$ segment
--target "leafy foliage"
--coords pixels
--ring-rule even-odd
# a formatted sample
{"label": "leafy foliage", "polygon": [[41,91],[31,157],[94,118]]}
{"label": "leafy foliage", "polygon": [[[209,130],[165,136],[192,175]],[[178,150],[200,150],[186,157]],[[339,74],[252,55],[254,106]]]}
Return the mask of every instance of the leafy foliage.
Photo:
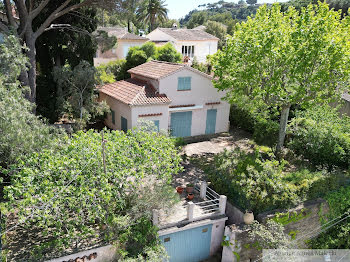
{"label": "leafy foliage", "polygon": [[259,248],[270,249],[278,249],[287,248],[291,246],[291,239],[288,235],[284,233],[284,226],[271,220],[267,220],[266,225],[261,224],[256,221],[250,226],[251,230],[248,234],[251,239],[258,243]]}
{"label": "leafy foliage", "polygon": [[125,66],[126,60],[115,60],[115,61],[108,62],[110,63],[100,65],[96,68],[100,79],[103,83],[112,83],[126,78],[125,74],[126,74],[125,70],[126,64]]}
{"label": "leafy foliage", "polygon": [[[61,98],[61,91],[54,80],[52,73],[54,67],[59,66],[69,65],[73,68],[79,64],[81,60],[87,60],[92,66],[93,62],[93,58],[96,53],[97,46],[91,33],[97,29],[96,12],[95,8],[84,8],[80,10],[67,14],[55,20],[55,24],[71,25],[71,28],[56,28],[47,32],[37,39],[36,44],[37,50],[36,54],[37,66],[37,113],[43,115],[52,123],[57,121],[62,112],[59,99]],[[34,28],[39,27],[45,20],[64,0],[57,0],[55,1],[50,1],[48,5],[38,16],[34,21]],[[77,4],[78,0],[72,0]]]}
{"label": "leafy foliage", "polygon": [[77,120],[81,129],[85,126],[87,122],[97,117],[102,116],[108,111],[108,106],[103,102],[101,103],[97,101],[97,96],[95,93],[96,76],[96,71],[87,61],[83,61],[72,69],[68,66],[61,68],[55,68],[54,73],[54,79],[63,92],[62,96],[59,98],[62,102],[62,110],[69,118]]}
{"label": "leafy foliage", "polygon": [[167,19],[167,14],[168,10],[166,7],[165,0],[143,0],[141,4],[137,11],[137,15],[139,22],[143,22],[144,23],[149,24],[149,31],[153,31],[156,27],[157,22],[165,22]]}
{"label": "leafy foliage", "polygon": [[283,13],[279,4],[275,4],[269,9],[266,5],[259,8],[255,17],[238,24],[232,37],[228,37],[227,44],[223,50],[217,52],[213,59],[214,72],[218,80],[214,83],[216,88],[229,91],[227,98],[233,105],[243,100],[253,104],[265,103],[267,105],[281,110],[279,149],[282,145],[285,135],[285,126],[287,122],[290,105],[310,106],[310,104],[328,102],[333,99],[339,99],[349,79],[350,73],[350,54],[349,50],[350,40],[349,35],[350,19],[341,19],[339,13],[329,9],[328,5],[320,2],[319,5],[311,5],[302,9],[300,13],[293,8],[289,8],[287,12]]}
{"label": "leafy foliage", "polygon": [[290,131],[293,135],[293,136],[288,146],[297,153],[302,155],[316,165],[325,166],[331,168],[337,166],[345,168],[350,168],[350,118],[344,114],[341,118],[336,109],[329,106],[317,106],[305,111],[299,112],[296,117],[290,124]]}
{"label": "leafy foliage", "polygon": [[17,38],[13,36],[7,36],[3,44],[0,44],[0,166],[8,166],[17,162],[17,160],[24,159],[30,154],[34,152],[40,152],[43,148],[52,146],[55,141],[55,133],[52,129],[45,125],[41,119],[32,113],[32,106],[24,97],[25,88],[20,88],[19,83],[17,79],[21,71],[26,65],[27,59],[23,56],[22,49]]}
{"label": "leafy foliage", "polygon": [[226,26],[219,22],[212,21],[208,21],[206,24],[206,28],[205,30],[206,32],[215,36],[220,39],[218,44],[218,48],[221,49],[226,44],[226,40],[227,30]]}
{"label": "leafy foliage", "polygon": [[272,109],[270,109],[265,106],[253,106],[246,103],[241,103],[245,101],[241,101],[240,104],[231,105],[230,122],[233,126],[236,126],[245,130],[253,134],[254,141],[260,144],[271,146],[275,146],[278,137],[279,125],[277,121],[275,121],[277,116],[276,112]]}
{"label": "leafy foliage", "polygon": [[342,183],[345,183],[344,174],[340,173],[329,173],[325,171],[313,172],[306,169],[302,169],[291,172],[287,172],[287,161],[278,162],[274,157],[271,149],[264,147],[256,147],[252,153],[245,153],[238,149],[231,151],[226,151],[214,157],[213,164],[205,169],[212,184],[216,191],[226,195],[231,202],[243,209],[250,209],[257,213],[272,210],[278,208],[285,208],[294,206],[300,202],[322,196],[327,192],[337,189]]}
{"label": "leafy foliage", "polygon": [[309,243],[312,248],[319,249],[348,249],[350,246],[350,240],[349,236],[350,230],[350,218],[348,217],[350,213],[350,187],[343,187],[338,190],[334,192],[329,193],[326,197],[330,208],[329,220],[335,219],[333,223],[326,225],[329,226],[337,222],[339,222],[322,233],[315,239],[314,239]]}
{"label": "leafy foliage", "polygon": [[127,55],[126,60],[117,60],[109,63],[105,65],[100,65],[97,69],[99,73],[101,81],[105,83],[112,82],[128,78],[130,76],[127,72],[128,70],[151,60],[156,60],[177,63],[182,61],[182,55],[178,52],[176,50],[173,45],[169,43],[163,46],[158,47],[157,48],[153,42],[148,42],[140,46],[136,46],[130,48]]}
{"label": "leafy foliage", "polygon": [[[6,172],[13,172],[12,179],[12,186],[6,187],[7,208],[11,212],[16,211],[17,220],[22,222],[23,234],[32,230],[42,233],[37,235],[37,239],[44,238],[46,244],[40,248],[42,254],[48,255],[70,247],[79,248],[84,242],[102,238],[105,242],[117,244],[120,249],[124,249],[123,256],[136,255],[138,249],[145,246],[151,246],[155,245],[154,230],[147,221],[151,216],[152,210],[170,206],[176,200],[173,188],[168,185],[172,175],[177,173],[180,169],[180,159],[172,139],[155,132],[146,132],[134,130],[127,133],[116,131],[105,131],[104,136],[105,160],[106,166],[104,170],[101,134],[91,130],[85,133],[79,131],[59,150],[44,150],[39,154],[34,154]],[[26,253],[20,260],[29,261],[29,252],[36,249],[32,246],[26,246]]]}
{"label": "leafy foliage", "polygon": [[154,57],[156,60],[170,62],[174,63],[178,63],[182,61],[182,55],[178,52],[176,50],[172,44],[170,43],[168,43],[163,46],[158,47],[157,49]]}
{"label": "leafy foliage", "polygon": [[228,29],[228,33],[231,34],[233,33],[233,29],[232,25],[236,24],[236,20],[246,20],[248,16],[253,16],[260,5],[252,5],[248,6],[244,3],[236,3],[223,1],[219,1],[215,3],[210,3],[198,6],[199,7],[204,8],[204,10],[198,10],[196,9],[191,11],[182,19],[180,19],[180,24],[183,26],[187,26],[187,28],[192,28],[196,27],[200,25],[204,25],[208,21],[214,21],[219,22],[229,27]]}

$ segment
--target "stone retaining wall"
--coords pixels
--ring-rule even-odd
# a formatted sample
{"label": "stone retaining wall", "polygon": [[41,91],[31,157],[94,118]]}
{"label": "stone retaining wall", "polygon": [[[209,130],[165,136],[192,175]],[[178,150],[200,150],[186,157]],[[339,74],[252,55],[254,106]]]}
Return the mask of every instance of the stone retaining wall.
{"label": "stone retaining wall", "polygon": [[[311,201],[307,201],[295,208],[287,210],[276,210],[260,214],[255,218],[261,223],[266,223],[267,220],[272,219],[284,225],[286,234],[293,235],[296,240],[300,239],[297,243],[299,248],[306,248],[305,240],[307,240],[312,236],[317,235],[321,226],[321,220],[326,218],[326,216],[329,212],[329,207],[327,203],[323,198]],[[226,240],[229,240],[230,246],[223,246],[222,262],[234,262],[238,261],[237,257],[239,256],[239,262],[248,262],[257,260],[262,253],[262,251],[254,247],[254,242],[247,236],[250,230],[249,227],[241,223],[241,224],[226,226],[225,233]]]}

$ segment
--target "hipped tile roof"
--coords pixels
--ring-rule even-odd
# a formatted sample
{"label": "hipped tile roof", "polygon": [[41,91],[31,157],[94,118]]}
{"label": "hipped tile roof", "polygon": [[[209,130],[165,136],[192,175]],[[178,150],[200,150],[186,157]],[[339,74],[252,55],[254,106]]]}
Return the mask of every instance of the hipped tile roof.
{"label": "hipped tile roof", "polygon": [[207,40],[219,40],[218,38],[202,30],[198,29],[181,29],[163,28],[157,28],[161,31],[169,35],[177,40],[181,40],[185,41],[186,40],[190,41]]}
{"label": "hipped tile roof", "polygon": [[113,27],[98,27],[97,31],[98,30],[99,30],[107,32],[109,36],[114,36],[118,39],[137,40],[144,40],[146,41],[150,39],[141,36],[130,33],[125,29],[127,28]]}
{"label": "hipped tile roof", "polygon": [[202,75],[212,80],[211,76],[204,73],[185,64],[173,63],[161,61],[153,60],[146,63],[140,65],[129,70],[127,71],[131,74],[137,75],[157,80],[163,78],[172,74],[184,68],[185,68]]}
{"label": "hipped tile roof", "polygon": [[109,84],[103,85],[98,88],[99,92],[103,93],[123,103],[130,105],[141,105],[164,104],[168,104],[172,101],[165,95],[160,94],[156,93],[156,89],[152,86],[140,80],[131,78],[133,79],[124,80]]}

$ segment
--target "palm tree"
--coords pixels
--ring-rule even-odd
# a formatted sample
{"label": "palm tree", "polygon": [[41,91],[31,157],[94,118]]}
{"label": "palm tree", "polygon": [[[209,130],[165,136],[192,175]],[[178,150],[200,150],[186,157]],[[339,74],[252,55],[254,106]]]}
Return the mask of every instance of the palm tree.
{"label": "palm tree", "polygon": [[149,23],[150,25],[150,31],[154,30],[157,23],[158,22],[163,22],[167,20],[167,16],[168,10],[166,7],[165,0],[144,0],[141,5],[137,12],[138,20],[141,22]]}

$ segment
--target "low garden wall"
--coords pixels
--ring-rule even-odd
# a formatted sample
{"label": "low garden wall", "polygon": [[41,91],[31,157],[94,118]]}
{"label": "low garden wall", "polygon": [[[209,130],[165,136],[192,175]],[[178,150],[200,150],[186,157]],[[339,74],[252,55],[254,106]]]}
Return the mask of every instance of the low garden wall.
{"label": "low garden wall", "polygon": [[[266,223],[266,221],[271,219],[283,225],[285,229],[285,233],[288,234],[297,241],[298,248],[305,248],[306,246],[305,241],[317,235],[321,227],[321,222],[329,212],[329,207],[327,203],[324,199],[315,199],[317,200],[307,201],[295,208],[287,210],[280,210],[280,209],[269,212],[262,213],[256,216],[256,219],[261,223]],[[222,262],[248,262],[257,260],[261,256],[262,252],[261,248],[259,248],[259,243],[255,243],[248,235],[250,228],[242,223],[228,226],[225,229],[225,235],[226,239],[231,244],[223,247]]]}
{"label": "low garden wall", "polygon": [[116,247],[111,245],[101,247],[97,248],[88,250],[74,254],[67,256],[50,260],[45,262],[98,262],[111,262],[115,261],[118,257],[117,255],[117,251]]}

